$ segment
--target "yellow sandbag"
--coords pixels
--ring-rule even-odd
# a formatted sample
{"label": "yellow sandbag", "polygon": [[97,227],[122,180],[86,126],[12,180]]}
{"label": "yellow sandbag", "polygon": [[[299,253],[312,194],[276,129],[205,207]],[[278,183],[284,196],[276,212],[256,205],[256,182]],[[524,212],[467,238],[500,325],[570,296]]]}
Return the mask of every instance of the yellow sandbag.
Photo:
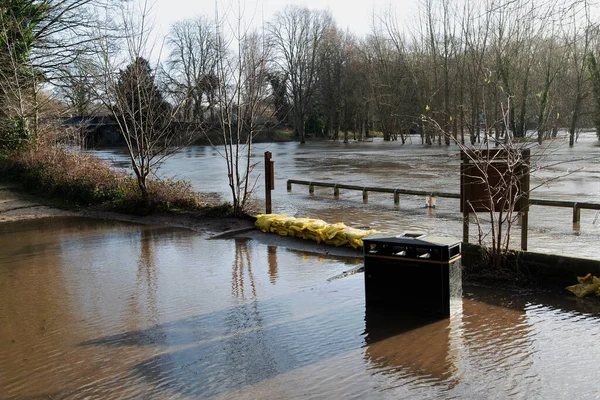
{"label": "yellow sandbag", "polygon": [[331,244],[338,247],[341,246],[349,244],[349,243],[346,237],[343,232],[344,231],[338,231],[335,236],[330,239],[325,240],[326,243]]}
{"label": "yellow sandbag", "polygon": [[272,232],[283,236],[300,237],[306,239],[312,240],[318,243],[324,242],[336,246],[340,246],[349,245],[355,248],[363,247],[362,238],[376,232],[375,230],[362,230],[348,227],[343,223],[329,224],[321,219],[301,218],[290,217],[280,214],[258,214],[255,226],[263,232]]}
{"label": "yellow sandbag", "polygon": [[289,229],[293,230],[296,232],[300,232],[306,229],[311,221],[307,218],[298,218],[289,225]]}
{"label": "yellow sandbag", "polygon": [[[274,220],[283,216],[279,214],[259,214],[255,223],[255,226],[259,229],[264,232],[268,232]],[[283,217],[288,217],[284,215]]]}
{"label": "yellow sandbag", "polygon": [[581,298],[598,291],[600,287],[600,283],[578,283],[580,284],[573,285],[565,288],[575,294],[577,297]]}
{"label": "yellow sandbag", "polygon": [[284,215],[273,218],[272,221],[270,231],[279,233],[283,230],[287,230],[289,225],[296,219],[293,217],[288,217]]}
{"label": "yellow sandbag", "polygon": [[354,228],[348,228],[344,230],[344,234],[350,245],[354,248],[362,247],[362,241],[361,239],[367,235],[369,231],[366,231]]}
{"label": "yellow sandbag", "polygon": [[281,227],[279,228],[271,231],[271,232],[279,234],[281,236],[288,236],[288,230],[283,227]]}
{"label": "yellow sandbag", "polygon": [[591,283],[593,282],[593,278],[591,274],[592,273],[589,273],[583,277],[579,277],[578,275],[577,279],[580,284],[585,283]]}
{"label": "yellow sandbag", "polygon": [[333,238],[339,231],[343,230],[347,226],[343,223],[337,223],[335,224],[330,224],[324,228],[320,230],[319,231],[323,239],[324,240],[328,240]]}

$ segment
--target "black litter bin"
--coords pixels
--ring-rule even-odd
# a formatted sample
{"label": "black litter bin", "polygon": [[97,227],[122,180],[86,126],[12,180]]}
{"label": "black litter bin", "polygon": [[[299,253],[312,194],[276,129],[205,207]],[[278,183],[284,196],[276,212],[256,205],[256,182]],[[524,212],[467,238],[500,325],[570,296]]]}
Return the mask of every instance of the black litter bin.
{"label": "black litter bin", "polygon": [[372,235],[363,239],[365,273],[364,271],[366,304],[368,308],[379,308],[407,314],[424,315],[450,316],[451,311],[450,302],[451,298],[460,299],[462,295],[461,262],[461,242],[451,238],[427,236],[417,237]]}

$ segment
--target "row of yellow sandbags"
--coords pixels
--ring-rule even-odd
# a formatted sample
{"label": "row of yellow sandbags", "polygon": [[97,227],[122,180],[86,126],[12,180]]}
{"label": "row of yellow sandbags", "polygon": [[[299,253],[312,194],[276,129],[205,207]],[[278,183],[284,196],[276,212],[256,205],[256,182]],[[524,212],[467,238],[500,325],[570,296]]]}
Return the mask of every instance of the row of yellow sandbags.
{"label": "row of yellow sandbags", "polygon": [[590,294],[594,293],[598,296],[600,296],[600,278],[593,276],[589,273],[583,277],[577,277],[578,284],[567,287],[566,289],[572,292],[578,297],[584,297]]}
{"label": "row of yellow sandbags", "polygon": [[362,238],[363,238],[378,231],[372,230],[364,230],[347,227],[344,223],[329,224],[322,220],[317,219],[289,217],[281,214],[259,214],[255,223],[257,228],[264,232],[272,232],[284,236],[299,237],[312,240],[318,243],[322,242],[336,246],[342,246],[349,245],[355,248],[363,247]]}

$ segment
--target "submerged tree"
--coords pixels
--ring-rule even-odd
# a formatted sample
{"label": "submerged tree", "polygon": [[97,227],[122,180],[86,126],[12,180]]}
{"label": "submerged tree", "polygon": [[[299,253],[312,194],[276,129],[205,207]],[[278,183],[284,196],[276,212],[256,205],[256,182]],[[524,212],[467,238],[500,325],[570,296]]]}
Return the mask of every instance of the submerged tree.
{"label": "submerged tree", "polygon": [[591,52],[588,56],[588,67],[590,75],[590,79],[593,90],[594,108],[593,118],[594,124],[596,128],[596,132],[599,139],[600,139],[600,66],[597,59],[596,55]]}
{"label": "submerged tree", "polygon": [[168,43],[171,49],[167,63],[168,67],[169,86],[174,97],[186,99],[181,108],[181,118],[187,122],[200,124],[205,122],[205,113],[210,113],[210,122],[212,123],[218,83],[216,73],[217,53],[215,24],[206,17],[202,16],[196,19],[177,22],[173,25],[167,38]]}
{"label": "submerged tree", "polygon": [[256,181],[250,177],[255,165],[251,162],[254,136],[264,129],[264,123],[274,117],[275,111],[272,106],[271,86],[269,80],[268,62],[270,58],[269,48],[263,35],[243,29],[240,16],[233,28],[229,30],[224,29],[225,20],[219,21],[217,38],[219,51],[217,61],[218,93],[218,110],[223,149],[222,154],[227,163],[228,181],[232,196],[232,205],[235,216],[246,212]]}
{"label": "submerged tree", "polygon": [[287,78],[286,82],[291,99],[292,107],[293,125],[300,138],[300,143],[305,143],[305,124],[310,110],[313,105],[314,98],[317,87],[318,54],[325,33],[332,24],[331,16],[327,13],[314,11],[296,6],[288,6],[282,12],[277,14],[273,23],[269,27],[271,42],[278,53],[276,58],[278,66]]}

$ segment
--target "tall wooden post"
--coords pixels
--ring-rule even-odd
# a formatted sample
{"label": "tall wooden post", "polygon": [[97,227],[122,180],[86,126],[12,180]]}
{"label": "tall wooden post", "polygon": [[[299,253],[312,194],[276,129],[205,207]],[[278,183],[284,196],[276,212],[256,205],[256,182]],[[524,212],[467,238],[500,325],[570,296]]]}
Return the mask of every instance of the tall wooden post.
{"label": "tall wooden post", "polygon": [[521,250],[526,251],[528,247],[528,222],[529,204],[530,182],[530,149],[524,149],[522,152],[523,166],[521,178],[521,187],[522,197],[520,207],[521,217],[522,215],[521,224]]}
{"label": "tall wooden post", "polygon": [[265,169],[265,203],[266,213],[268,214],[272,213],[272,209],[271,192],[274,188],[274,161],[271,160],[272,154],[268,151],[264,153]]}

